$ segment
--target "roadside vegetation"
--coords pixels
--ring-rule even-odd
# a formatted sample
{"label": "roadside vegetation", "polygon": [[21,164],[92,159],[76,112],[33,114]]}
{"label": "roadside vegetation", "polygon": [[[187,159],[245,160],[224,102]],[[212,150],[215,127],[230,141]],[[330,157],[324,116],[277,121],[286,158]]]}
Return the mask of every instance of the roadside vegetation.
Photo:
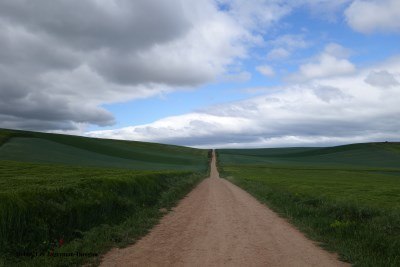
{"label": "roadside vegetation", "polygon": [[339,254],[341,259],[357,266],[400,266],[400,143],[368,143],[326,148],[297,148],[230,150],[217,150],[220,175],[244,189],[286,218],[312,239],[317,241],[323,247]]}
{"label": "roadside vegetation", "polygon": [[114,246],[124,246],[132,243],[147,232],[161,217],[170,208],[208,174],[209,151],[168,145],[98,139],[17,131],[0,130],[0,182],[0,266],[71,266],[86,263],[98,264],[101,254]]}

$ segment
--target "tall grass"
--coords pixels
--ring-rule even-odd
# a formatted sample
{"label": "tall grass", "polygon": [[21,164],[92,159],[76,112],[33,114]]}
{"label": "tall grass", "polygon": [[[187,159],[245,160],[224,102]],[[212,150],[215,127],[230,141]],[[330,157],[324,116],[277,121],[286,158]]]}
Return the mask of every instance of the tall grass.
{"label": "tall grass", "polygon": [[[187,193],[194,185],[208,174],[210,155],[206,150],[159,144],[101,139],[56,134],[0,129],[0,266],[71,266],[87,261],[98,260],[100,255],[112,246],[131,243],[155,224],[162,214],[159,208],[169,208]],[[52,253],[68,253],[75,252],[94,252],[98,256],[86,257],[55,257]]]}
{"label": "tall grass", "polygon": [[[140,221],[150,221],[160,215],[156,212],[162,207],[169,207],[185,194],[202,178],[206,176],[206,172],[198,173],[183,171],[133,171],[117,169],[101,169],[51,165],[34,164],[15,162],[0,161],[0,255],[6,263],[22,261],[30,262],[30,258],[21,258],[20,255],[26,253],[45,254],[52,250],[57,242],[61,240],[66,243],[73,243],[85,238],[85,233],[93,229],[109,229],[130,220],[125,227],[136,225],[141,229],[138,234],[142,234],[146,227],[140,226]],[[99,242],[109,246],[109,240],[105,243],[100,237],[100,241],[93,240],[92,249],[97,247],[102,252],[105,248]],[[118,226],[115,231],[120,232],[125,226]],[[83,259],[78,258],[71,261],[78,262]],[[37,263],[44,261],[36,259]]]}

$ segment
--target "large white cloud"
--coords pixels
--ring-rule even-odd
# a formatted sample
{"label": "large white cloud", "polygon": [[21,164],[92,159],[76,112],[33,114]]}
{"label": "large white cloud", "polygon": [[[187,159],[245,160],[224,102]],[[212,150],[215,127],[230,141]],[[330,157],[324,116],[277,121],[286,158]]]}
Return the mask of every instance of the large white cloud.
{"label": "large white cloud", "polygon": [[350,55],[349,54],[348,50],[341,46],[335,43],[331,43],[326,46],[323,52],[314,58],[311,62],[300,65],[298,73],[294,74],[289,77],[289,80],[296,81],[305,81],[314,79],[318,78],[322,78],[352,73],[356,70],[355,66],[346,58]]}
{"label": "large white cloud", "polygon": [[348,24],[355,30],[364,33],[370,33],[378,31],[385,32],[400,32],[400,1],[396,0],[355,0],[348,8],[345,12],[345,14]]}
{"label": "large white cloud", "polygon": [[315,80],[306,83],[294,84],[273,90],[266,88],[266,92],[272,92],[248,100],[214,106],[199,112],[165,118],[149,124],[129,127],[115,130],[88,132],[88,136],[162,142],[201,147],[248,147],[320,144],[320,145],[396,139],[400,138],[400,107],[397,102],[400,97],[400,83],[391,83],[390,87],[383,88],[370,84],[367,79],[371,72],[389,72],[397,82],[400,75],[400,58],[394,58],[374,67],[360,70],[351,75],[340,76]]}

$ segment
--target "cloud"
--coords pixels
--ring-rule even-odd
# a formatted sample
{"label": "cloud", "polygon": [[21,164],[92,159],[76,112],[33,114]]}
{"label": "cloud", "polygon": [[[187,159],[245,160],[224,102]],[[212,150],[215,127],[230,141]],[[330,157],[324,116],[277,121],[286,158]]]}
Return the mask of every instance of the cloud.
{"label": "cloud", "polygon": [[241,71],[243,72],[236,73],[232,73],[222,76],[221,80],[223,81],[232,82],[245,82],[251,79],[252,78],[252,74],[251,73],[246,71]]}
{"label": "cloud", "polygon": [[234,18],[242,25],[246,28],[258,31],[263,31],[267,28],[270,27],[276,23],[282,18],[287,15],[292,11],[293,7],[288,1],[280,1],[282,0],[275,1],[253,0],[217,0],[216,2],[220,5]]}
{"label": "cloud", "polygon": [[331,43],[325,46],[325,48],[324,53],[327,54],[331,55],[337,58],[346,58],[350,56],[351,52],[350,50],[338,44],[334,43]]}
{"label": "cloud", "polygon": [[366,76],[365,82],[366,82],[371,85],[384,88],[389,87],[396,86],[400,84],[398,80],[394,77],[394,75],[385,70],[380,70],[382,71],[371,71],[367,77]]}
{"label": "cloud", "polygon": [[349,73],[353,72],[355,69],[354,65],[349,61],[345,59],[339,59],[331,55],[327,54],[322,54],[319,58],[317,62],[307,64],[300,66],[300,74],[303,78],[308,79],[327,77],[337,75]]}
{"label": "cloud", "polygon": [[306,0],[304,1],[303,1],[310,10],[312,15],[316,18],[329,21],[330,22],[336,22],[338,19],[338,15],[347,4],[354,0],[337,0],[333,1],[329,0]]}
{"label": "cloud", "polygon": [[400,16],[400,1],[396,0],[355,0],[345,11],[346,20],[350,27],[357,31],[362,33],[383,32],[400,32],[400,20],[398,19]]}
{"label": "cloud", "polygon": [[275,71],[274,70],[271,66],[267,65],[263,65],[261,66],[257,66],[256,69],[258,72],[265,76],[266,76],[270,77],[275,75]]}
{"label": "cloud", "polygon": [[272,46],[272,50],[269,51],[267,55],[267,60],[279,60],[287,58],[295,51],[299,49],[303,49],[310,46],[310,42],[305,40],[305,36],[301,34],[284,34],[268,42],[269,45]]}
{"label": "cloud", "polygon": [[[397,102],[400,97],[400,84],[394,85],[384,90],[380,88],[369,84],[366,79],[375,68],[368,68],[357,71],[352,74],[319,79],[304,83],[288,85],[271,91],[267,94],[241,101],[213,106],[198,112],[161,119],[153,123],[114,130],[89,132],[89,136],[161,142],[200,147],[258,147],[269,146],[330,145],[357,142],[396,140],[400,137],[400,107]],[[379,68],[390,73],[400,73],[400,58],[395,58],[379,65]]]}
{"label": "cloud", "polygon": [[347,74],[353,73],[356,69],[355,67],[347,58],[349,55],[349,51],[343,47],[337,44],[332,43],[327,45],[322,53],[317,56],[312,62],[301,65],[299,69],[298,73],[294,74],[289,77],[289,80],[294,81],[305,81],[317,78],[321,78]]}
{"label": "cloud", "polygon": [[[310,45],[304,35],[283,35],[271,41],[264,40],[267,32],[276,26],[280,26],[279,22],[296,8],[306,6],[328,8],[334,11],[348,1],[306,0],[293,1],[279,0],[270,1],[258,0],[204,0],[192,1],[172,0],[168,1],[148,0],[110,0],[106,1],[90,0],[60,0],[56,1],[2,0],[0,6],[0,127],[46,130],[79,130],[90,124],[101,126],[114,125],[115,117],[103,107],[108,104],[161,95],[176,90],[192,88],[215,81],[244,81],[251,78],[251,74],[243,68],[242,62],[250,57],[255,46],[268,44],[271,49],[267,56],[271,61],[288,57],[297,49],[303,49]],[[311,63],[303,65],[298,74],[301,79],[319,78],[351,72],[354,68],[347,56],[334,47],[325,51]],[[389,21],[374,20],[372,30],[398,30],[396,18]],[[355,0],[346,13],[350,26],[354,15],[351,10],[359,5],[366,9],[376,2]],[[397,3],[387,1],[390,5],[391,18],[397,7]],[[354,25],[360,24],[358,16]],[[382,5],[381,9],[386,9],[388,5]]]}
{"label": "cloud", "polygon": [[328,103],[332,102],[336,100],[345,100],[351,98],[350,96],[343,92],[339,89],[332,86],[318,86],[313,89],[313,93],[320,99]]}
{"label": "cloud", "polygon": [[277,60],[284,59],[289,57],[291,53],[286,49],[282,48],[273,48],[267,55],[267,59],[270,60]]}
{"label": "cloud", "polygon": [[133,140],[152,141],[158,140],[159,141],[175,143],[179,140],[178,143],[183,143],[190,142],[195,139],[199,141],[195,141],[204,144],[208,142],[212,139],[219,138],[222,140],[228,136],[235,136],[252,126],[252,121],[245,118],[240,118],[232,116],[219,116],[210,114],[198,113],[190,113],[190,114],[165,118],[150,124],[137,127],[129,127],[116,130],[107,130],[88,133],[87,135],[97,137],[129,139]]}
{"label": "cloud", "polygon": [[[259,37],[243,26],[229,14],[220,10],[212,0],[201,0],[191,3],[179,0],[163,1],[151,0],[89,1],[67,0],[53,1],[47,0],[36,2],[25,0],[14,1],[6,0],[0,3],[0,114],[10,119],[0,121],[0,127],[21,128],[25,121],[28,128],[44,130],[49,125],[48,131],[55,128],[66,129],[79,128],[81,124],[112,125],[114,121],[113,115],[104,109],[102,105],[152,96],[214,81],[218,77],[229,74],[229,66],[242,58],[246,57],[248,48],[255,44]],[[33,118],[36,123],[27,123]]]}
{"label": "cloud", "polygon": [[284,34],[286,35],[282,35],[275,39],[269,42],[272,45],[276,47],[283,47],[289,49],[294,49],[305,48],[309,46],[309,42],[305,40],[305,36],[300,34]]}

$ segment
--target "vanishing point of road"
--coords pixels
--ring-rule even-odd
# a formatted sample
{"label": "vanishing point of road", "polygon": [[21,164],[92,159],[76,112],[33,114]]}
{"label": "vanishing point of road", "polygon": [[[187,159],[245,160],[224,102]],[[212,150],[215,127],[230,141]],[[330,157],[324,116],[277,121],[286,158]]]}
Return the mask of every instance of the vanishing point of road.
{"label": "vanishing point of road", "polygon": [[191,192],[169,213],[163,217],[159,224],[152,229],[150,233],[131,246],[121,249],[116,248],[108,252],[103,258],[101,266],[325,266],[348,266],[348,264],[339,261],[335,255],[325,251],[307,238],[285,220],[243,190],[226,180],[220,178],[216,165],[215,154],[213,154],[210,177],[204,180]]}

